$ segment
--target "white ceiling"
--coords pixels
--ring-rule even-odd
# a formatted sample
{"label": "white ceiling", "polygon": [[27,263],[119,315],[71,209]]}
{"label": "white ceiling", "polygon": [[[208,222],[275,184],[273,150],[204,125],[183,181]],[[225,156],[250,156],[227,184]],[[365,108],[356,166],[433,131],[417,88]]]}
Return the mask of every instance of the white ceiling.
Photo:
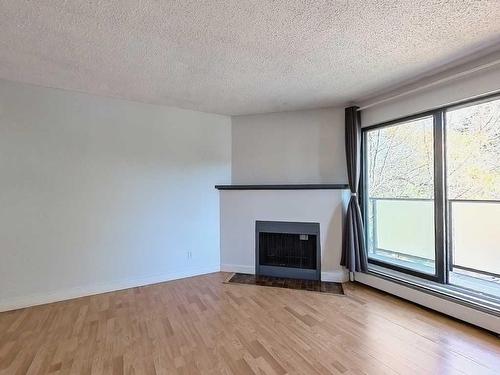
{"label": "white ceiling", "polygon": [[77,91],[224,114],[246,114],[342,105],[393,86],[454,60],[494,45],[500,41],[500,0],[380,0],[376,1],[352,0],[336,1],[260,0],[188,0],[167,1],[153,0],[73,0],[0,0],[0,78]]}

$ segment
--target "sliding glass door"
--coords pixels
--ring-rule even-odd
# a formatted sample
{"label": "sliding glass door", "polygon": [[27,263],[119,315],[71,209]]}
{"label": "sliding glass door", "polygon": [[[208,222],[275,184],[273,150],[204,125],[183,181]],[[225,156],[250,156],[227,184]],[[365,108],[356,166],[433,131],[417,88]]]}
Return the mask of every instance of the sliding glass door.
{"label": "sliding glass door", "polygon": [[447,178],[447,200],[449,216],[449,280],[451,284],[493,295],[500,298],[500,99],[447,110],[446,112],[447,146],[446,150]]}
{"label": "sliding glass door", "polygon": [[363,155],[362,199],[369,263],[445,284],[449,284],[500,298],[500,99],[491,99],[456,107],[444,108],[423,114],[363,129]]}
{"label": "sliding glass door", "polygon": [[374,263],[430,277],[436,276],[436,262],[434,225],[435,220],[434,201],[434,116],[427,116],[400,122],[365,131],[365,185],[366,197],[365,201],[368,233],[367,238],[367,246],[370,260]]}

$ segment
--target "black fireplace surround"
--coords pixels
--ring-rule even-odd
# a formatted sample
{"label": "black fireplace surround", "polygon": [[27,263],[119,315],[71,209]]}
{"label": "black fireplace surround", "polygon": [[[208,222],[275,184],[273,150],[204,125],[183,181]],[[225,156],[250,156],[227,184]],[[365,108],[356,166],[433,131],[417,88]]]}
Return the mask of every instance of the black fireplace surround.
{"label": "black fireplace surround", "polygon": [[256,235],[256,249],[255,253],[256,259],[256,275],[281,277],[321,281],[321,259],[320,236],[320,223],[294,222],[268,221],[256,221],[255,227]]}

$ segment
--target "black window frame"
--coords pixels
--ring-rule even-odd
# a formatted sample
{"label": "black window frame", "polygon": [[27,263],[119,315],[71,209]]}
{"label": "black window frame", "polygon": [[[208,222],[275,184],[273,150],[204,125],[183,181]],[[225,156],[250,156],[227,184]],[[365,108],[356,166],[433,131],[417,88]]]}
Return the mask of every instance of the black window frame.
{"label": "black window frame", "polygon": [[[436,282],[440,284],[448,284],[449,271],[452,266],[451,231],[447,226],[450,221],[450,213],[448,212],[446,184],[447,175],[446,164],[446,112],[450,110],[500,99],[500,92],[496,92],[442,106],[429,110],[364,127],[361,130],[361,161],[360,166],[361,170],[359,186],[361,211],[364,223],[367,223],[367,204],[366,183],[367,179],[366,170],[367,155],[366,150],[366,136],[369,131],[388,127],[402,123],[433,116],[434,184],[434,202],[435,260],[435,275],[429,274],[405,267],[367,257],[369,265],[371,264],[420,278]],[[364,225],[365,247],[368,250],[368,226]]]}

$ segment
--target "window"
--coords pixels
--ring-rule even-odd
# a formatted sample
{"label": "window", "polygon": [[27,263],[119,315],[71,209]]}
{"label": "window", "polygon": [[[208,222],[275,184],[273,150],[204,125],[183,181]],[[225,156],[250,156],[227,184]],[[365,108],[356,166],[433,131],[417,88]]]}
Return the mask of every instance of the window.
{"label": "window", "polygon": [[362,204],[365,223],[369,263],[441,283],[455,286],[469,292],[500,300],[500,98],[454,107],[444,108],[421,115],[363,129],[363,172],[362,183],[363,199]]}
{"label": "window", "polygon": [[450,253],[449,276],[449,283],[500,297],[500,124],[500,99],[483,103],[452,109],[446,111],[446,132],[447,198],[449,213],[449,249]]}
{"label": "window", "polygon": [[369,256],[373,261],[385,263],[424,274],[435,275],[434,198],[433,116],[429,116],[400,123],[385,127],[367,131],[365,137],[367,178],[366,182],[367,200],[367,225],[369,229],[367,239]]}

